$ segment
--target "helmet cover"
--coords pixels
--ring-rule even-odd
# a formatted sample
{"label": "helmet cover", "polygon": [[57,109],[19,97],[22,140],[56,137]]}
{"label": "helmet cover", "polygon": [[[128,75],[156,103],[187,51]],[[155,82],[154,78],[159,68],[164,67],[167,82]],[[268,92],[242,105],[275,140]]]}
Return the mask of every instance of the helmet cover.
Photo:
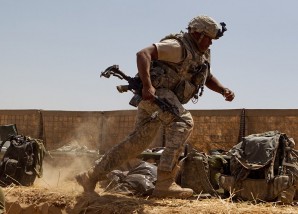
{"label": "helmet cover", "polygon": [[215,20],[208,16],[201,15],[194,18],[190,21],[188,25],[188,29],[190,30],[190,33],[196,32],[201,33],[208,36],[213,39],[217,39],[223,35],[223,32],[227,30],[225,27],[226,26],[225,23],[220,23],[221,27],[221,29],[219,25]]}

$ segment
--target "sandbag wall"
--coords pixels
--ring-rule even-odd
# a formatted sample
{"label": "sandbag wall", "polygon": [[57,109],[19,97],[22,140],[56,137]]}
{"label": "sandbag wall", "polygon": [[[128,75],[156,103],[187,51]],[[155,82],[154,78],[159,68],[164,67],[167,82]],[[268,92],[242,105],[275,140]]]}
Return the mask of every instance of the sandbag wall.
{"label": "sandbag wall", "polygon": [[[35,110],[0,110],[0,125],[16,124],[19,133],[33,137],[43,139],[48,150],[52,150],[68,144],[75,143],[86,146],[90,149],[98,149],[102,153],[123,139],[133,130],[136,114],[136,110],[106,111],[57,111]],[[228,149],[240,141],[242,136],[250,134],[273,130],[278,130],[285,133],[298,141],[298,109],[236,109],[232,110],[191,110],[195,124],[193,132],[188,142],[199,150],[207,152],[211,149]],[[158,135],[150,147],[164,146],[164,130],[160,127]]]}

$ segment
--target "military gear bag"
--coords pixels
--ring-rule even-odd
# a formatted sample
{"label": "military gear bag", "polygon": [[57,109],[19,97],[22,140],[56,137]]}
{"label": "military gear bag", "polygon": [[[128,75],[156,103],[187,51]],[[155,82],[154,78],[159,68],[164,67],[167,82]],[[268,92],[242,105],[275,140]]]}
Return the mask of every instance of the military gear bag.
{"label": "military gear bag", "polygon": [[194,148],[181,162],[182,168],[181,172],[180,183],[182,187],[187,187],[193,189],[195,194],[208,194],[211,196],[218,196],[218,192],[219,186],[218,180],[221,173],[228,173],[229,157],[223,154],[224,151],[213,154],[208,155],[201,152],[197,152]]}
{"label": "military gear bag", "polygon": [[10,141],[10,145],[7,149],[0,163],[0,185],[4,187],[9,185],[13,183],[17,185],[29,186],[33,184],[35,180],[36,176],[41,177],[42,175],[42,164],[45,152],[45,149],[42,140],[36,139],[22,135],[11,135],[7,140],[3,141],[0,147],[0,151],[6,141]]}
{"label": "military gear bag", "polygon": [[211,183],[210,184],[209,169],[208,160],[207,156],[203,153],[196,152],[192,151],[194,152],[189,153],[186,158],[182,160],[181,181],[181,187],[186,187],[191,188],[194,192],[195,194],[208,193],[213,195],[216,194],[216,193]]}
{"label": "military gear bag", "polygon": [[295,197],[296,187],[298,183],[298,166],[297,151],[293,149],[295,145],[293,139],[288,138],[286,134],[275,131],[271,131],[263,133],[250,135],[243,138],[243,141],[232,148],[229,152],[231,155],[230,167],[231,175],[222,175],[219,180],[222,188],[243,199],[247,200],[280,201],[284,203],[291,203]]}

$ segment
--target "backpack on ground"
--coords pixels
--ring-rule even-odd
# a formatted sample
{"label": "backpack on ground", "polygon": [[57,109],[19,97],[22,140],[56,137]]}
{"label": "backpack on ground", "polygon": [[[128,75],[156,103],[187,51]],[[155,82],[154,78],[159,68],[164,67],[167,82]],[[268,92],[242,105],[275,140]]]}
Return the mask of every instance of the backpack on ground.
{"label": "backpack on ground", "polygon": [[42,164],[45,153],[45,148],[42,140],[32,138],[27,136],[21,135],[13,135],[8,137],[8,139],[3,141],[0,146],[0,152],[4,144],[7,140],[10,144],[5,153],[0,163],[0,186],[4,187],[9,185],[13,183],[17,185],[28,186],[32,185],[34,183],[36,176],[41,178],[42,174]]}
{"label": "backpack on ground", "polygon": [[298,179],[298,151],[293,149],[295,144],[293,139],[287,137],[287,135],[278,131],[270,131],[262,133],[249,135],[243,138],[243,141],[233,147],[229,152],[231,154],[230,167],[231,175],[222,175],[219,180],[220,186],[231,194],[246,200],[277,201],[284,203],[291,203],[294,199],[297,191]]}
{"label": "backpack on ground", "polygon": [[199,152],[194,149],[192,149],[183,160],[180,161],[181,167],[180,177],[178,183],[183,187],[191,188],[194,192],[196,194],[203,196],[219,196],[219,185],[218,180],[221,173],[227,173],[229,164],[229,157],[224,154],[224,151],[217,151],[212,153],[208,155],[202,152]]}

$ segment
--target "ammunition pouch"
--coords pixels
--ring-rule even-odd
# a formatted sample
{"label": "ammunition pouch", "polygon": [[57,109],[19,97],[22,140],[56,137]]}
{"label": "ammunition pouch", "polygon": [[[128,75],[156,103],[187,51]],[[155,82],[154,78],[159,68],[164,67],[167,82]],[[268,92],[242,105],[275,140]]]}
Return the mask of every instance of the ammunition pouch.
{"label": "ammunition pouch", "polygon": [[166,88],[172,90],[174,90],[179,82],[180,82],[181,78],[177,73],[177,72],[172,69],[168,68],[164,66],[160,66],[156,67],[152,67],[150,73],[152,84],[155,88]]}
{"label": "ammunition pouch", "polygon": [[196,93],[197,89],[197,87],[190,82],[186,80],[182,80],[177,86],[174,91],[179,100],[182,104],[186,104]]}
{"label": "ammunition pouch", "polygon": [[195,94],[197,90],[196,86],[191,83],[190,81],[185,80],[181,80],[181,76],[174,70],[169,67],[164,66],[157,62],[156,62],[158,66],[154,67],[151,68],[151,77],[152,85],[156,88],[166,88],[174,92],[180,102],[183,104],[187,103]]}
{"label": "ammunition pouch", "polygon": [[206,80],[208,76],[209,66],[208,61],[199,66],[194,70],[189,73],[193,76],[189,80],[181,78],[183,77],[177,73],[174,68],[157,61],[153,61],[151,68],[150,73],[152,84],[155,88],[166,88],[174,92],[182,104],[185,104],[198,93],[198,86],[202,86],[205,85]]}

